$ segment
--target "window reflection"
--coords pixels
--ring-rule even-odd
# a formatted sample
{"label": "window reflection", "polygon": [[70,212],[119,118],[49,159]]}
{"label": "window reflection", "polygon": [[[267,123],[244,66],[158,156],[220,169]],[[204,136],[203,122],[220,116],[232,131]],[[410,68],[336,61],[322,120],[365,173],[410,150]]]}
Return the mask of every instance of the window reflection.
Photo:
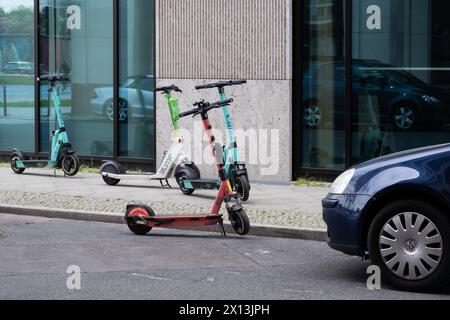
{"label": "window reflection", "polygon": [[[76,2],[81,11],[80,29],[68,29],[67,24],[67,8],[75,3],[69,0],[40,0],[40,49],[41,53],[40,74],[59,72],[69,76],[71,82],[65,85],[60,92],[63,112],[67,129],[72,143],[80,155],[103,156],[113,156],[113,122],[107,114],[113,102],[113,0],[97,0],[93,1],[81,0]],[[41,142],[41,152],[47,152],[49,144],[48,140],[49,132],[54,128],[54,109],[49,107],[46,83],[41,83],[41,106],[40,110]],[[93,104],[92,101],[99,101],[98,95],[102,96],[102,104]]]}
{"label": "window reflection", "polygon": [[149,159],[154,159],[155,154],[154,135],[154,51],[154,20],[148,17],[153,17],[154,11],[154,1],[144,0],[121,0],[119,4],[120,12],[120,61],[119,68],[120,80],[118,118],[120,122],[119,127],[119,156]]}
{"label": "window reflection", "polygon": [[34,0],[22,0],[19,7],[14,1],[6,0],[0,0],[0,150],[9,150],[17,148],[27,151],[34,151],[35,136],[34,127],[34,108],[35,104],[34,87]]}
{"label": "window reflection", "polygon": [[354,19],[353,42],[353,125],[354,157],[353,162],[357,163],[390,153],[423,146],[448,142],[450,135],[450,76],[449,23],[444,13],[450,9],[450,3],[444,0],[414,1],[387,0],[389,1],[372,1],[381,8],[381,30],[369,30],[361,17],[366,17],[366,1],[353,2]]}
{"label": "window reflection", "polygon": [[343,115],[345,99],[345,71],[343,47],[343,10],[344,0],[311,0],[305,2],[303,30],[303,65],[305,70],[303,77],[304,82],[303,99],[303,167],[335,169],[343,169],[345,152],[344,143],[345,138],[343,122],[339,120]]}

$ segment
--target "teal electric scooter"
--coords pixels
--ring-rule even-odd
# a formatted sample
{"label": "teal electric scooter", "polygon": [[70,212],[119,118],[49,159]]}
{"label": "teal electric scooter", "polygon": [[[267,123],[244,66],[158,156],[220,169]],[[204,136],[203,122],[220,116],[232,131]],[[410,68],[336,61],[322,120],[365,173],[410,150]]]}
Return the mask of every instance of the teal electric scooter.
{"label": "teal electric scooter", "polygon": [[50,140],[51,144],[50,155],[50,160],[30,160],[30,157],[25,153],[17,149],[14,149],[10,157],[11,163],[11,167],[14,173],[21,174],[28,168],[47,168],[56,170],[57,169],[62,169],[65,175],[71,177],[75,176],[79,171],[81,164],[79,159],[69,142],[67,131],[64,122],[61,109],[61,101],[58,95],[58,91],[56,87],[57,82],[68,81],[70,80],[63,75],[59,74],[39,77],[38,81],[49,81],[49,91],[55,109],[56,117],[57,127],[51,134]]}
{"label": "teal electric scooter", "polygon": [[[224,157],[225,170],[233,189],[242,201],[246,201],[249,199],[251,186],[249,180],[247,168],[245,163],[239,161],[239,156],[237,140],[232,120],[229,106],[225,106],[223,109],[224,118],[230,143],[228,146],[225,146],[223,151]],[[181,166],[175,174],[176,177],[181,190],[185,195],[190,195],[197,189],[215,190],[220,188],[220,181],[216,179],[190,179],[187,175],[183,173],[183,169]],[[247,84],[247,80],[240,80],[238,81],[223,81],[204,85],[196,86],[195,89],[200,90],[218,88],[219,96],[222,102],[228,99],[225,92],[225,87]]]}

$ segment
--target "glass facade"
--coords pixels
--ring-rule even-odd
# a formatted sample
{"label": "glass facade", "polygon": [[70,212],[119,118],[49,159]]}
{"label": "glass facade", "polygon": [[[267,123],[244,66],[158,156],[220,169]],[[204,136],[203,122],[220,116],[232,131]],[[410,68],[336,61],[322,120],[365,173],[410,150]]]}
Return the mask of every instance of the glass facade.
{"label": "glass facade", "polygon": [[[133,158],[149,164],[154,162],[155,154],[154,91],[155,38],[154,1],[144,0],[59,0],[21,1],[17,5],[12,1],[0,0],[0,95],[6,91],[6,96],[1,99],[7,101],[7,111],[0,102],[0,150],[6,152],[14,148],[41,155],[48,153],[50,132],[55,128],[55,113],[49,102],[48,83],[35,81],[34,76],[55,73],[65,74],[71,80],[59,89],[64,118],[71,142],[79,155],[88,158]],[[35,69],[35,56],[39,59]]]}
{"label": "glass facade", "polygon": [[353,133],[354,153],[353,162],[356,163],[393,152],[434,144],[447,143],[450,137],[450,23],[446,15],[450,6],[450,2],[445,0],[414,1],[400,0],[385,0],[381,1],[353,1],[353,30],[352,34],[353,50]]}
{"label": "glass facade", "polygon": [[153,1],[143,0],[120,0],[120,27],[119,31],[120,37],[119,45],[120,49],[119,80],[119,124],[120,156],[135,158],[151,158],[155,154],[154,97],[153,89],[155,85],[154,74],[154,67],[155,63],[153,53],[154,33],[154,22],[147,17],[154,15]]}
{"label": "glass facade", "polygon": [[443,0],[414,1],[404,0],[302,0],[293,13],[303,16],[301,31],[297,29],[295,49],[297,62],[295,82],[297,117],[302,129],[295,142],[298,156],[296,162],[297,172],[309,171],[341,170],[346,167],[387,154],[408,149],[449,142],[450,135],[450,24],[445,14],[450,7],[450,2]]}
{"label": "glass facade", "polygon": [[[40,2],[40,74],[61,73],[68,75],[71,80],[70,84],[66,84],[60,93],[63,104],[63,112],[66,125],[72,143],[80,155],[91,156],[113,156],[113,135],[114,107],[113,72],[114,68],[113,55],[113,0],[78,1],[81,19],[79,28],[69,29],[67,23],[67,15],[73,2],[69,0],[45,0]],[[48,84],[41,82],[41,110],[40,114],[41,136],[41,152],[48,152],[49,132],[54,129],[54,118],[53,109],[48,107]]]}
{"label": "glass facade", "polygon": [[35,92],[34,79],[35,67],[34,0],[21,1],[21,6],[14,5],[14,1],[6,0],[0,0],[0,150],[10,150],[15,147],[28,151],[34,151],[35,131],[34,127],[35,121]]}
{"label": "glass facade", "polygon": [[[445,0],[295,0],[294,5],[294,136],[295,172],[337,173],[352,165],[390,153],[423,146],[448,142],[450,137],[450,26],[446,15],[450,2]],[[42,156],[49,151],[49,132],[54,128],[55,114],[48,100],[48,83],[36,83],[35,76],[56,72],[66,74],[72,80],[60,89],[65,120],[72,144],[81,156],[98,160],[110,158],[154,165],[155,152],[155,2],[150,0],[0,0],[0,152],[6,154],[14,147]]]}
{"label": "glass facade", "polygon": [[305,3],[303,21],[303,50],[302,54],[303,66],[303,150],[302,166],[314,168],[343,169],[344,164],[342,144],[344,143],[344,130],[342,118],[345,104],[345,80],[343,14],[344,0],[327,1],[307,0]]}

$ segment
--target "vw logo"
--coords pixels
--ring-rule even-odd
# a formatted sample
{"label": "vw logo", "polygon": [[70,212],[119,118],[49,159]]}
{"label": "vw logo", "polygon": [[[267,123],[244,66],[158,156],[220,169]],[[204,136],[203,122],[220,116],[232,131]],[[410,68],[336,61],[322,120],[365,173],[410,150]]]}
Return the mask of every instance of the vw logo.
{"label": "vw logo", "polygon": [[408,240],[406,243],[406,250],[409,252],[414,252],[416,250],[417,246],[417,244],[415,240]]}

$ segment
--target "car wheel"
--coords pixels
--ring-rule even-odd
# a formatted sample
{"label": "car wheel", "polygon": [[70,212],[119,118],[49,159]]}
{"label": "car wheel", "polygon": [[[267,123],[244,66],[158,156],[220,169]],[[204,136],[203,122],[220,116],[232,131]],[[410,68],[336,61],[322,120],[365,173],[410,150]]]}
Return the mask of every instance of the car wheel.
{"label": "car wheel", "polygon": [[318,104],[313,103],[306,106],[304,110],[304,116],[303,114],[304,120],[304,125],[308,128],[315,128],[319,127],[322,121],[322,115],[320,107],[316,105]]}
{"label": "car wheel", "polygon": [[412,200],[403,200],[391,204],[381,210],[374,220],[369,230],[368,241],[369,254],[373,263],[381,268],[383,280],[401,290],[423,292],[438,290],[447,286],[450,281],[450,275],[448,271],[450,267],[450,223],[440,210],[424,202]]}
{"label": "car wheel", "polygon": [[[119,122],[123,122],[127,120],[128,119],[129,111],[128,101],[124,100],[125,99],[120,99],[119,101],[118,116]],[[105,109],[105,114],[107,118],[111,121],[114,121],[114,103],[113,101],[109,101],[106,106]]]}
{"label": "car wheel", "polygon": [[398,130],[407,131],[412,130],[417,128],[418,120],[418,115],[416,109],[413,105],[403,104],[394,107],[392,118],[394,128]]}

